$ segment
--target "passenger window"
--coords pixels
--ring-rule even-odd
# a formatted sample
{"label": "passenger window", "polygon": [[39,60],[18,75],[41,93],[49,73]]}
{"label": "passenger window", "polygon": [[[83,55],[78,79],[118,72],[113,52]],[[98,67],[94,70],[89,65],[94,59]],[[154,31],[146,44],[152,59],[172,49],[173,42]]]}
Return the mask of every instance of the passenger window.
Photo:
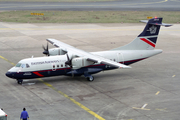
{"label": "passenger window", "polygon": [[29,68],[30,67],[27,63],[26,66],[26,68]]}
{"label": "passenger window", "polygon": [[63,67],[63,64],[61,64],[61,67]]}
{"label": "passenger window", "polygon": [[53,68],[55,68],[55,65],[53,65]]}
{"label": "passenger window", "polygon": [[59,68],[59,65],[56,66]]}

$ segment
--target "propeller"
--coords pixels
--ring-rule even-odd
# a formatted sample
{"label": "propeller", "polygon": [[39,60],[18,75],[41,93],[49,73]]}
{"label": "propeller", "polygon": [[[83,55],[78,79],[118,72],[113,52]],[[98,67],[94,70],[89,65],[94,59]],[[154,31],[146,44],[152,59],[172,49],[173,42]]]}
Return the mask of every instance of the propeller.
{"label": "propeller", "polygon": [[72,65],[72,61],[73,57],[72,56],[70,60],[68,53],[66,55],[68,60],[65,62],[65,64],[70,66],[71,67],[72,79],[74,76],[74,71]]}
{"label": "propeller", "polygon": [[72,59],[69,58],[68,53],[66,54],[67,58],[67,62],[66,60],[65,64],[70,66],[72,69]]}
{"label": "propeller", "polygon": [[43,45],[42,48],[44,49],[43,54],[47,55],[48,57],[49,55],[48,46],[48,42],[47,44],[47,45],[46,49]]}

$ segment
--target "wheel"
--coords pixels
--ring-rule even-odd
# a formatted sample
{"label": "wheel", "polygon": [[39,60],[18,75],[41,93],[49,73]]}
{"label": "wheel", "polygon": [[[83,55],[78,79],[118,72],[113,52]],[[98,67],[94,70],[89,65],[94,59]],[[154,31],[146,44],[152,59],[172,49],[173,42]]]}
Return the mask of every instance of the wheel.
{"label": "wheel", "polygon": [[17,81],[18,84],[22,84],[23,80],[19,79]]}
{"label": "wheel", "polygon": [[92,82],[93,80],[94,82],[94,77],[92,76],[88,77],[87,76],[87,80]]}

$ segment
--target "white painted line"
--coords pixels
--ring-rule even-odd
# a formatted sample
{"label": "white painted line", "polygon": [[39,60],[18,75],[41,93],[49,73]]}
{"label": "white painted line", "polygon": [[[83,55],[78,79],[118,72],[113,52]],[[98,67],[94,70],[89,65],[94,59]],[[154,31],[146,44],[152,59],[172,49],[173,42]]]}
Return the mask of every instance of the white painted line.
{"label": "white painted line", "polygon": [[145,104],[140,108],[143,109],[149,104]]}

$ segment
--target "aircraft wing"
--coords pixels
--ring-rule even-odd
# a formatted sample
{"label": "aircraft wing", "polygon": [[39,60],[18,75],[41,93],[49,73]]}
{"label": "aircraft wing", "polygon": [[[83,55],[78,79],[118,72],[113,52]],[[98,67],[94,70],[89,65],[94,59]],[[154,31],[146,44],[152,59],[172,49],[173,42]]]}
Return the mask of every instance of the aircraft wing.
{"label": "aircraft wing", "polygon": [[62,50],[67,52],[67,53],[71,52],[70,53],[76,56],[85,58],[88,60],[86,61],[91,61],[97,63],[108,65],[113,67],[122,68],[132,68],[129,66],[127,66],[123,64],[118,63],[113,61],[97,55],[92,54],[88,52],[86,52],[82,50],[76,48],[72,46],[67,44],[54,39],[45,39],[49,42],[56,47],[60,47]]}

